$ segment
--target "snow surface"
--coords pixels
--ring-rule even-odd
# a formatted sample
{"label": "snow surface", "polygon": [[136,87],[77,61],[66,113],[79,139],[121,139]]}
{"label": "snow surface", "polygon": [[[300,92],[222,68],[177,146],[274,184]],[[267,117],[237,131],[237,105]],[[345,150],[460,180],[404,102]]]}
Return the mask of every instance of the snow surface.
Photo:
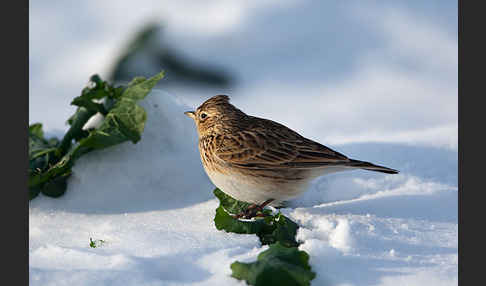
{"label": "snow surface", "polygon": [[[212,195],[213,186],[203,171],[197,149],[196,131],[193,122],[182,113],[195,107],[182,104],[183,100],[156,89],[141,103],[149,114],[142,140],[138,144],[127,143],[85,155],[77,161],[65,195],[57,200],[40,195],[29,203],[29,285],[246,285],[231,277],[230,263],[237,261],[252,262],[267,246],[261,247],[256,235],[237,235],[216,230],[213,219],[218,202]],[[318,178],[303,196],[293,201],[282,211],[301,226],[297,236],[303,243],[299,248],[308,252],[312,268],[317,274],[311,285],[457,285],[458,274],[457,165],[457,151],[397,144],[359,143],[331,147],[353,158],[367,160],[401,170],[397,176],[363,171],[352,171]],[[98,248],[89,248],[90,239],[107,241]]]}

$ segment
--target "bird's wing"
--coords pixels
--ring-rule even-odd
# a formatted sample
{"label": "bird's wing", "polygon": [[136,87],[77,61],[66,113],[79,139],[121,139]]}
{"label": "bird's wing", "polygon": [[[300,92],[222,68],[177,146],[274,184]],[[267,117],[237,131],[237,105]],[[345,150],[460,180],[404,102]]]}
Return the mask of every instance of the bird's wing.
{"label": "bird's wing", "polygon": [[290,129],[273,121],[267,120],[262,124],[243,130],[219,137],[214,152],[217,157],[224,162],[236,167],[251,169],[288,168],[301,168],[306,169],[311,168],[322,167],[328,165],[334,166],[344,164],[350,161],[347,157],[323,145],[309,139],[306,139]]}

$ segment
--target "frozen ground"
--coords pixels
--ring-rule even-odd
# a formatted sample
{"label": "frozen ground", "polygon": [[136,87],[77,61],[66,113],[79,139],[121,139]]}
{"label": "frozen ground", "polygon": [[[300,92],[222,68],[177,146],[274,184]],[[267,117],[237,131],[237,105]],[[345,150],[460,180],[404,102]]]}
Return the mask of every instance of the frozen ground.
{"label": "frozen ground", "polygon": [[[56,200],[41,195],[29,203],[29,285],[245,285],[230,277],[230,265],[234,260],[251,261],[266,247],[260,247],[256,235],[238,235],[217,231],[213,222],[217,201],[212,195],[213,186],[204,173],[198,158],[195,129],[191,120],[181,113],[189,108],[163,91],[155,91],[143,103],[149,115],[142,139],[137,145],[128,143],[82,157],[76,164],[65,195]],[[371,161],[401,170],[398,176],[359,171],[331,175],[318,179],[304,196],[294,201],[283,211],[300,225],[298,237],[304,243],[299,247],[310,254],[310,264],[317,275],[311,285],[457,285],[458,268],[457,171],[457,150],[385,143],[362,143],[329,146],[351,157]],[[106,240],[100,248],[89,248],[89,238]],[[283,118],[272,117],[278,122]]]}

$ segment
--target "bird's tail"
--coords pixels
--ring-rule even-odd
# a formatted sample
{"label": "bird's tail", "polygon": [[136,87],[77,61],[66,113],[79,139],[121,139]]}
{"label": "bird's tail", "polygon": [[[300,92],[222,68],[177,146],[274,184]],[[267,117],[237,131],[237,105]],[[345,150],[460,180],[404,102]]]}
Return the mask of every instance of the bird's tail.
{"label": "bird's tail", "polygon": [[389,168],[382,166],[377,165],[367,162],[356,160],[350,159],[350,161],[348,165],[354,167],[363,169],[373,171],[381,172],[391,174],[395,174],[399,173],[399,171]]}

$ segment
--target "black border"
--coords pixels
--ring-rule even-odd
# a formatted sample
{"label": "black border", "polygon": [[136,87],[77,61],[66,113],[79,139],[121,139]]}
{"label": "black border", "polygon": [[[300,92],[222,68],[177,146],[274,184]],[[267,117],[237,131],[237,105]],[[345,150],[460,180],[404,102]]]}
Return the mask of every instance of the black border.
{"label": "black border", "polygon": [[[486,48],[483,42],[484,26],[481,22],[484,18],[484,9],[478,5],[474,8],[473,4],[482,3],[475,1],[462,1],[458,0],[458,122],[459,126],[458,131],[458,212],[458,271],[459,285],[471,285],[483,280],[481,275],[483,271],[478,268],[482,266],[480,255],[474,261],[472,256],[480,254],[484,244],[484,238],[482,234],[484,222],[482,221],[485,201],[479,197],[484,191],[484,179],[482,180],[480,172],[484,170],[482,163],[484,155],[484,113],[484,105],[479,99],[484,96],[484,87],[480,86],[484,79],[484,55]],[[468,138],[466,134],[474,134],[472,139]],[[469,31],[469,36],[466,36],[466,31]],[[465,8],[464,3],[469,4]]]}
{"label": "black border", "polygon": [[2,228],[1,242],[4,265],[2,273],[2,284],[9,285],[29,285],[29,223],[29,214],[27,190],[28,150],[28,100],[29,86],[28,82],[29,76],[29,30],[28,26],[29,14],[29,1],[13,1],[5,8],[0,24],[3,29],[3,40],[1,46],[3,50],[2,73],[2,86],[4,90],[2,94],[2,110],[0,119],[2,123],[2,158],[3,166],[2,175],[3,183],[1,187],[3,203],[1,208]]}

